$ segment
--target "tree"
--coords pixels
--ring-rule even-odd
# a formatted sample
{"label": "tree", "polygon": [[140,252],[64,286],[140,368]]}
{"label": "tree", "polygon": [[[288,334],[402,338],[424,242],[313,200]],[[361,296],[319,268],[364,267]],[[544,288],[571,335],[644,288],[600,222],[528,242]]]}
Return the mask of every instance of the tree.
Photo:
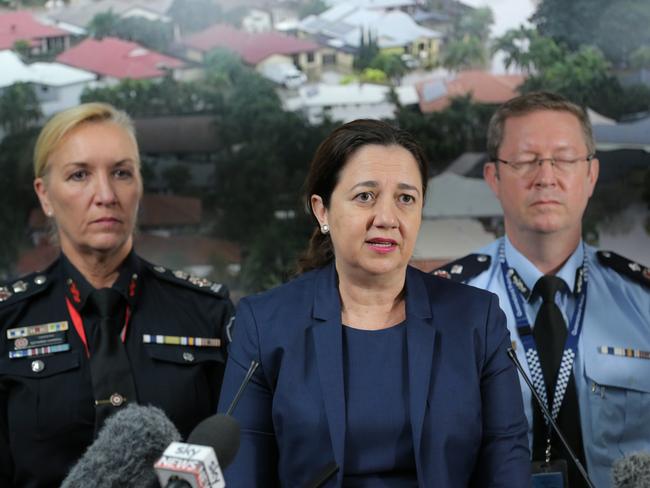
{"label": "tree", "polygon": [[538,72],[549,67],[559,60],[564,58],[567,54],[566,50],[555,42],[552,38],[541,36],[536,29],[521,27],[517,29],[511,29],[501,36],[495,39],[493,43],[493,52],[502,51],[505,55],[504,63],[507,70],[512,66],[516,66],[529,74]]}
{"label": "tree", "polygon": [[634,69],[650,69],[650,44],[638,47],[630,56],[630,67]]}
{"label": "tree", "polygon": [[447,69],[455,70],[484,67],[489,59],[488,44],[491,26],[494,22],[493,12],[488,6],[467,11],[466,13],[456,18],[448,41],[443,52],[442,63]]}
{"label": "tree", "polygon": [[117,37],[125,40],[132,41],[152,49],[160,51],[167,51],[173,38],[172,26],[168,23],[160,21],[146,19],[141,17],[131,17],[123,18],[109,10],[108,12],[99,13],[92,19],[87,27],[88,32],[94,37],[100,39],[104,37]]}
{"label": "tree", "polygon": [[31,163],[32,159],[32,151],[38,130],[36,128],[25,131],[8,135],[0,142],[0,193],[5,204],[0,207],[0,229],[2,229],[2,239],[0,239],[0,276],[7,276],[13,274],[15,262],[20,248],[25,245],[27,236],[26,227],[29,210],[37,205],[36,197],[32,189],[32,182],[33,176]]}
{"label": "tree", "polygon": [[445,47],[442,59],[442,65],[449,70],[456,71],[473,68],[480,68],[484,67],[487,61],[487,51],[484,44],[477,38],[472,37],[461,40],[452,40]]}
{"label": "tree", "polygon": [[328,8],[326,3],[322,0],[304,0],[300,5],[298,9],[298,18],[302,19],[310,15],[317,15],[323,12]]}
{"label": "tree", "polygon": [[30,84],[21,82],[12,85],[5,89],[0,96],[0,125],[8,134],[17,134],[24,131],[33,126],[42,119],[42,114],[37,96],[33,88]]}
{"label": "tree", "polygon": [[354,61],[354,68],[361,71],[369,66],[372,61],[379,53],[379,47],[376,40],[373,35],[371,30],[361,29],[359,45]]}
{"label": "tree", "polygon": [[220,7],[216,2],[209,0],[174,0],[167,13],[179,27],[184,35],[202,30],[219,21],[222,17],[222,11]]}
{"label": "tree", "polygon": [[369,64],[369,68],[370,68],[382,71],[388,77],[398,82],[405,75],[408,70],[404,62],[399,55],[392,53],[383,53],[379,52]]}
{"label": "tree", "polygon": [[541,35],[552,38],[556,43],[565,45],[570,50],[577,50],[581,45],[592,43],[601,15],[610,3],[610,0],[542,0],[531,19]]}
{"label": "tree", "polygon": [[650,44],[650,4],[647,0],[619,0],[611,2],[602,13],[593,43],[601,49],[605,55],[616,67],[625,68],[629,67],[631,55],[641,46]]}
{"label": "tree", "polygon": [[431,168],[434,174],[440,173],[456,158],[466,151],[485,151],[485,137],[488,122],[496,107],[488,105],[478,104],[472,101],[471,94],[460,97],[454,97],[447,108],[441,111],[423,115],[404,108],[399,109],[396,116],[399,127],[408,131],[422,144]]}

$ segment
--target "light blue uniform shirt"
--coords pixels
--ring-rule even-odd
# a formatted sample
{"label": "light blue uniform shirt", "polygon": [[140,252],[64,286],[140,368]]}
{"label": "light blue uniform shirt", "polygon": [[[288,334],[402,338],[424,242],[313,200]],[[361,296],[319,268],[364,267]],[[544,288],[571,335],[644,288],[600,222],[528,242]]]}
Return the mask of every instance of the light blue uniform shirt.
{"label": "light blue uniform shirt", "polygon": [[[576,270],[582,265],[585,251],[588,270],[588,284],[586,308],[582,331],[574,364],[574,372],[579,401],[581,425],[588,473],[597,488],[608,488],[612,486],[611,467],[614,461],[626,455],[641,451],[650,452],[650,360],[604,354],[600,352],[600,346],[621,347],[650,352],[650,290],[611,269],[599,264],[595,248],[580,244],[556,275],[565,281],[572,293],[562,292],[557,294],[556,301],[568,325],[576,304],[574,292]],[[468,280],[468,284],[488,290],[498,295],[518,358],[530,376],[523,346],[519,338],[499,261],[498,251],[500,239],[477,252],[491,256],[490,268]],[[542,274],[528,259],[515,249],[508,239],[504,237],[506,259],[510,267],[514,268],[530,291]],[[532,413],[531,394],[524,380],[520,378],[526,415],[529,422],[529,438],[532,451]],[[534,297],[524,305],[529,322],[532,328],[542,298]]]}

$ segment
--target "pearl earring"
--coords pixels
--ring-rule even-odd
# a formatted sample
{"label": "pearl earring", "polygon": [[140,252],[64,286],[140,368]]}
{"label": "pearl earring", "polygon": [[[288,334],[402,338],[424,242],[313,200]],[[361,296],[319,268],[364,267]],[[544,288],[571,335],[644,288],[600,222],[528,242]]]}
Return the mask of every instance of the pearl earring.
{"label": "pearl earring", "polygon": [[328,234],[330,230],[329,225],[325,224],[323,224],[320,229],[322,234]]}

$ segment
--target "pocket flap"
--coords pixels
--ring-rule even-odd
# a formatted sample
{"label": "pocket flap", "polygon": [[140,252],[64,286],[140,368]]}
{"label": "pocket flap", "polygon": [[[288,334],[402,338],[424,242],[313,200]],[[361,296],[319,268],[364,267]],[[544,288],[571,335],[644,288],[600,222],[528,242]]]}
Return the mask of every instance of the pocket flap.
{"label": "pocket flap", "polygon": [[80,351],[73,350],[65,352],[48,355],[10,359],[6,357],[0,359],[0,375],[17,376],[29,378],[44,378],[77,368],[80,366]]}
{"label": "pocket flap", "polygon": [[599,385],[622,388],[644,392],[650,392],[650,360],[638,358],[599,353],[593,354],[587,354],[585,360],[585,371],[587,376]]}
{"label": "pocket flap", "polygon": [[220,348],[204,348],[188,346],[153,344],[145,344],[145,348],[148,354],[152,359],[179,364],[188,365],[211,361],[224,362],[225,358]]}

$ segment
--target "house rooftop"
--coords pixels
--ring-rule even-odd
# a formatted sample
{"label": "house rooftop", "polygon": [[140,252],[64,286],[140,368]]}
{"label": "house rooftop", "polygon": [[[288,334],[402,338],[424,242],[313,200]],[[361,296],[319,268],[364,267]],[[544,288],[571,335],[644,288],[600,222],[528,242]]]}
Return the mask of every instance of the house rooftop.
{"label": "house rooftop", "polygon": [[12,49],[16,41],[24,40],[32,44],[39,39],[58,37],[69,35],[67,31],[46,24],[36,19],[30,12],[24,11],[15,11],[13,12],[0,13],[0,49]]}
{"label": "house rooftop", "polygon": [[247,33],[225,24],[218,24],[185,38],[181,43],[187,46],[205,52],[218,48],[226,48],[238,54],[247,64],[255,65],[274,54],[291,55],[319,50],[319,45],[313,42],[273,31],[260,33]]}
{"label": "house rooftop", "polygon": [[105,76],[121,79],[143,79],[161,77],[166,74],[166,70],[185,67],[183,61],[148,49],[136,43],[116,38],[107,37],[100,40],[91,38],[86,39],[77,45],[60,54],[57,58],[59,62],[93,72]]}
{"label": "house rooftop", "polygon": [[473,101],[488,104],[500,104],[518,95],[517,89],[525,80],[524,75],[497,75],[481,70],[468,70],[461,71],[451,78],[440,78],[422,81],[416,85],[420,100],[420,108],[423,113],[428,113],[442,110],[448,106],[452,98],[471,94]]}
{"label": "house rooftop", "polygon": [[0,52],[0,88],[21,82],[28,83],[30,82],[53,87],[63,86],[92,81],[97,77],[91,72],[58,63],[39,62],[28,65],[24,63],[17,54],[11,51],[5,50]]}

